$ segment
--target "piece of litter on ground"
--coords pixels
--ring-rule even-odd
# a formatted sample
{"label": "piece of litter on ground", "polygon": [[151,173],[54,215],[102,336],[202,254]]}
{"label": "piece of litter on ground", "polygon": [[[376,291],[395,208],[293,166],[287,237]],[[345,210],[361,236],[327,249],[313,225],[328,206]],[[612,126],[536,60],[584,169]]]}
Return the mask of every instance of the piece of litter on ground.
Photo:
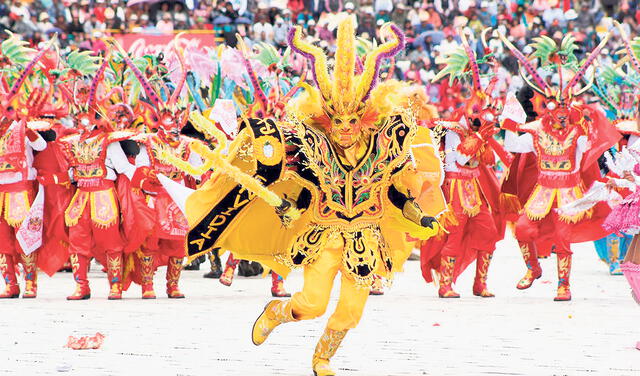
{"label": "piece of litter on ground", "polygon": [[434,323],[433,325],[434,327],[438,327],[441,325],[438,323]]}
{"label": "piece of litter on ground", "polygon": [[100,348],[104,341],[105,336],[98,332],[93,336],[86,336],[77,338],[73,336],[69,336],[68,341],[66,347],[76,350],[89,349],[96,349]]}
{"label": "piece of litter on ground", "polygon": [[636,349],[639,350],[640,350],[640,341],[636,343]]}
{"label": "piece of litter on ground", "polygon": [[61,364],[56,367],[56,371],[59,372],[67,372],[71,371],[72,368],[70,364],[64,363],[62,364]]}

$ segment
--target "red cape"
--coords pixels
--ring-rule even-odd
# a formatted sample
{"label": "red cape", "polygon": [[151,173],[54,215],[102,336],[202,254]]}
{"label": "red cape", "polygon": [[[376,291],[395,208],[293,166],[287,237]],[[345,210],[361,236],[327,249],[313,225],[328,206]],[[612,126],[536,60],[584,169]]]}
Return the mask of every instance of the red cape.
{"label": "red cape", "polygon": [[[54,184],[45,186],[45,199],[43,225],[43,244],[38,251],[37,266],[50,276],[60,270],[69,257],[68,247],[69,243],[68,232],[64,218],[64,214],[74,193],[74,187],[69,188],[61,185]],[[67,174],[68,170],[66,162],[57,142],[48,142],[45,150],[35,153],[33,166],[37,169],[39,175],[56,174]]]}

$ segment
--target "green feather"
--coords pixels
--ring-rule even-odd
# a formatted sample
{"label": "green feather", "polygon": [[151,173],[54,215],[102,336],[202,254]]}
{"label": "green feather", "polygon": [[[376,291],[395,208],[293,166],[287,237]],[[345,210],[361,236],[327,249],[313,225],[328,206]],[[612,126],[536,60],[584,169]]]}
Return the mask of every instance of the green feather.
{"label": "green feather", "polygon": [[30,62],[32,57],[30,55],[36,52],[35,50],[27,47],[28,43],[22,40],[11,32],[7,30],[5,31],[9,34],[9,38],[4,41],[0,44],[0,48],[4,57],[5,57],[14,65],[24,65]]}
{"label": "green feather", "polygon": [[211,97],[209,106],[214,106],[216,100],[219,96],[220,91],[221,87],[222,76],[221,69],[221,65],[219,62],[217,68],[217,73],[213,80],[212,85],[212,90],[210,90]]}

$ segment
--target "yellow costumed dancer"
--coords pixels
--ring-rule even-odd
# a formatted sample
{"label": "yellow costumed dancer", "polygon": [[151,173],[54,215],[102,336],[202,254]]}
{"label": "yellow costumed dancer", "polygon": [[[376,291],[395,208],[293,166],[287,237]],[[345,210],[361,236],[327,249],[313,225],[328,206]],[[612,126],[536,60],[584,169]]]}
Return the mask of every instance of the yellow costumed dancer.
{"label": "yellow costumed dancer", "polygon": [[[223,156],[217,151],[197,150],[216,169],[212,178],[187,199],[185,208],[191,229],[187,238],[188,255],[195,257],[217,247],[233,250],[236,257],[261,262],[285,277],[294,266],[304,267],[304,287],[289,300],[275,300],[270,302],[254,324],[252,338],[256,345],[262,344],[275,327],[283,323],[316,318],[325,313],[335,277],[340,273],[341,287],[339,301],[313,354],[312,365],[315,375],[334,375],[328,364],[347,332],[359,323],[375,274],[389,279],[393,272],[401,269],[412,248],[411,237],[425,239],[438,232],[437,217],[445,208],[440,189],[441,163],[428,131],[417,126],[411,103],[416,92],[410,87],[392,79],[376,85],[380,61],[402,51],[405,36],[392,24],[382,29],[391,38],[367,55],[364,67],[356,58],[353,22],[349,18],[339,26],[335,68],[331,79],[326,58],[321,50],[303,41],[300,28],[292,29],[288,41],[293,50],[310,60],[316,88],[303,84],[305,91],[289,103],[286,122],[267,119],[243,119],[239,136],[229,146],[229,153]],[[194,125],[210,136],[224,142],[206,118],[195,113],[191,118]]]}

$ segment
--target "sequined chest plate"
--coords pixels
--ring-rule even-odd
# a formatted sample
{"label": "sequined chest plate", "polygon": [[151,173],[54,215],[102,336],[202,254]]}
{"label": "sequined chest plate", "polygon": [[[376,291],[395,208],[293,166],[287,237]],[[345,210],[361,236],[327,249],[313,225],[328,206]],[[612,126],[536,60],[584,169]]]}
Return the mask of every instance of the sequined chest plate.
{"label": "sequined chest plate", "polygon": [[539,161],[539,167],[541,171],[571,171],[575,168],[576,140],[578,136],[578,130],[574,129],[569,132],[564,139],[560,139],[548,133],[541,131],[537,132],[534,138],[534,142]]}
{"label": "sequined chest plate", "polygon": [[317,201],[316,214],[319,220],[337,218],[351,222],[357,219],[365,219],[379,218],[383,212],[381,195],[384,189],[389,183],[392,173],[403,166],[407,159],[409,145],[415,132],[398,117],[389,121],[377,132],[371,135],[367,151],[364,157],[356,167],[346,166],[340,159],[334,147],[322,133],[309,129],[305,131],[303,141],[303,151],[309,158],[309,167],[318,179],[320,197]]}

